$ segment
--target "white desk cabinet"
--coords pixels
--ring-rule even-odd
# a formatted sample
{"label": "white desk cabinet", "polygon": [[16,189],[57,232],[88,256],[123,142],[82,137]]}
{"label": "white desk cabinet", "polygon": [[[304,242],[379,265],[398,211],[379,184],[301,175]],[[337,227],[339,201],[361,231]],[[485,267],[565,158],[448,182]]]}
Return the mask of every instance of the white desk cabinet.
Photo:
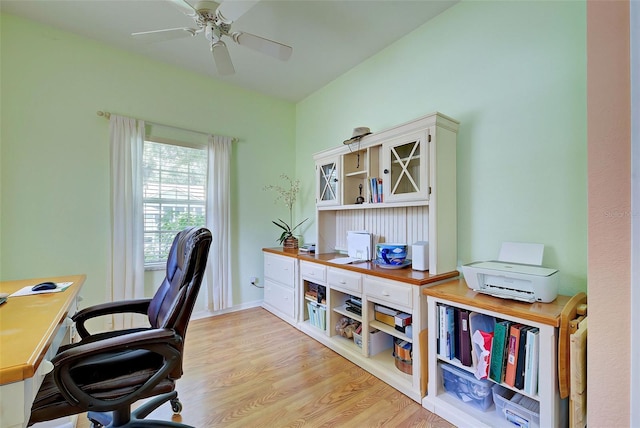
{"label": "white desk cabinet", "polygon": [[263,307],[291,324],[295,324],[296,316],[296,289],[298,270],[298,265],[295,252],[292,256],[268,253],[264,253],[264,275],[265,279]]}
{"label": "white desk cabinet", "polygon": [[[335,254],[318,255],[299,255],[300,271],[298,317],[297,327],[307,334],[419,403],[426,392],[426,363],[423,352],[427,336],[426,300],[422,294],[422,290],[434,283],[457,275],[456,271],[441,275],[431,275],[427,272],[419,272],[406,269],[392,271],[379,268],[370,262],[347,266],[330,263]],[[411,315],[413,333],[407,335],[375,318],[375,305],[382,305]],[[396,365],[394,354],[394,339],[406,341],[412,345],[412,374],[401,371]],[[324,319],[319,325],[309,312],[305,291],[320,285],[325,290],[326,302],[318,307]],[[342,337],[335,327],[339,320],[344,317],[349,318],[362,324],[362,334],[355,339]],[[357,314],[348,310],[347,303],[353,296],[362,300],[362,314]]]}

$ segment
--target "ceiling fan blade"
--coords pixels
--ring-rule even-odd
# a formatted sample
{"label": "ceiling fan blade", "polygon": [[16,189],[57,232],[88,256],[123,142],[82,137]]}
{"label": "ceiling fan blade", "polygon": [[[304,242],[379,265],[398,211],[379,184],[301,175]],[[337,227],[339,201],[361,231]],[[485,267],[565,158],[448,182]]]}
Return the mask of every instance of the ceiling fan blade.
{"label": "ceiling fan blade", "polygon": [[132,36],[139,40],[150,42],[157,42],[164,41],[186,37],[192,37],[202,30],[190,28],[173,28],[171,29],[167,29],[132,33]]}
{"label": "ceiling fan blade", "polygon": [[197,15],[197,13],[194,7],[190,4],[184,0],[169,0],[172,4],[173,5],[185,14],[192,17]]}
{"label": "ceiling fan blade", "polygon": [[249,33],[241,32],[234,32],[231,36],[235,42],[239,44],[263,53],[278,59],[285,61],[289,59],[293,51],[292,47]]}
{"label": "ceiling fan blade", "polygon": [[227,23],[235,21],[243,15],[256,4],[260,0],[227,0],[221,3],[217,10],[218,17],[222,19]]}
{"label": "ceiling fan blade", "polygon": [[228,49],[224,42],[218,40],[211,45],[211,49],[214,59],[217,70],[220,75],[231,75],[235,73],[235,69],[234,69]]}

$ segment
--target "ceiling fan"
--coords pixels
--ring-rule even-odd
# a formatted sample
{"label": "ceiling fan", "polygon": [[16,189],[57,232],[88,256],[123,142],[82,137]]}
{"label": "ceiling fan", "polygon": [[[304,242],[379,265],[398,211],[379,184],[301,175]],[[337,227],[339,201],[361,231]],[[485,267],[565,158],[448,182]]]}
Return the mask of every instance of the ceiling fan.
{"label": "ceiling fan", "polygon": [[185,37],[192,37],[203,32],[210,45],[211,50],[217,70],[220,75],[230,75],[236,73],[227,46],[222,39],[225,35],[236,43],[281,60],[288,60],[292,53],[293,47],[249,33],[231,30],[232,23],[255,5],[259,1],[228,1],[224,2],[204,1],[192,1],[193,6],[185,0],[170,0],[172,3],[195,21],[197,28],[177,28],[131,33],[136,39],[151,41],[161,41]]}

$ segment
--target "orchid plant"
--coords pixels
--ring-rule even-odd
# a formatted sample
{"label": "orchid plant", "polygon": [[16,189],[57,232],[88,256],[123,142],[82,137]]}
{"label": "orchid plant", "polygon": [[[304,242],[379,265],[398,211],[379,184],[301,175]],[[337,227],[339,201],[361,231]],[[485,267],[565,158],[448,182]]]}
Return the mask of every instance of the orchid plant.
{"label": "orchid plant", "polygon": [[300,189],[300,185],[299,180],[292,180],[287,174],[281,174],[280,177],[288,182],[288,187],[283,187],[279,185],[268,185],[264,187],[264,190],[272,190],[277,193],[274,203],[283,202],[289,211],[289,221],[288,223],[281,219],[272,222],[284,231],[277,240],[282,245],[286,239],[293,236],[293,232],[307,220],[305,219],[296,225],[292,227],[293,223],[293,207]]}

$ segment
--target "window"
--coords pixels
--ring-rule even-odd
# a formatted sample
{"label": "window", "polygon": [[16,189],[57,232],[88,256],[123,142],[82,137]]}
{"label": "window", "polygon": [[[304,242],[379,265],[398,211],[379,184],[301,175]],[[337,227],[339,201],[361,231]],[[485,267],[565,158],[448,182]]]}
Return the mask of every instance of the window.
{"label": "window", "polygon": [[169,250],[176,233],[188,226],[204,226],[206,221],[205,211],[206,205],[207,152],[205,148],[192,147],[184,145],[163,143],[154,141],[145,141],[143,148],[143,202],[144,224],[144,255],[145,267],[165,264]]}

